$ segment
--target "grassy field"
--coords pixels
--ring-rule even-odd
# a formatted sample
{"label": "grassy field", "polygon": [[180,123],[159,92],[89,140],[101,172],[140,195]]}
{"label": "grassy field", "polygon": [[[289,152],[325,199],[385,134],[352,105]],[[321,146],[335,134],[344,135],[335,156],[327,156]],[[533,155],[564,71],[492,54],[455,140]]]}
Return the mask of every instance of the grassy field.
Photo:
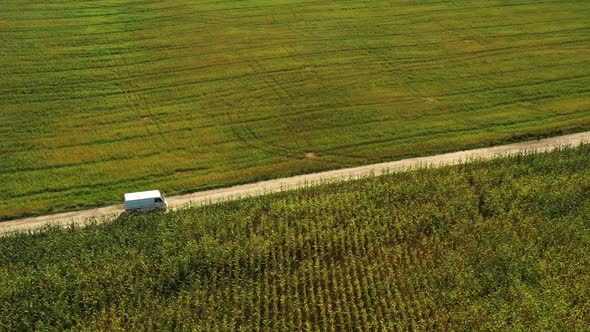
{"label": "grassy field", "polygon": [[267,330],[390,331],[394,330],[581,331],[590,326],[590,166],[590,144],[580,148],[541,155],[530,155],[454,167],[396,174],[160,214],[121,217],[115,221],[85,228],[52,228],[32,234],[20,234],[0,238],[0,330],[72,329],[77,330]]}
{"label": "grassy field", "polygon": [[169,0],[165,1],[64,1],[0,0],[0,219],[116,203],[124,192],[157,188],[171,194],[284,175],[460,149],[590,128],[590,1],[344,1],[262,0],[228,1]]}

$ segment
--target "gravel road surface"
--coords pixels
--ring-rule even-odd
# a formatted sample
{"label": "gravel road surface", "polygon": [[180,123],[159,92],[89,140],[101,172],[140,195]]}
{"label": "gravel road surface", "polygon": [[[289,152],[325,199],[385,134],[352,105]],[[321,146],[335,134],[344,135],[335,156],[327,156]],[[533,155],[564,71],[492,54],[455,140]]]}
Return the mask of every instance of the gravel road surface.
{"label": "gravel road surface", "polygon": [[[491,147],[456,152],[424,157],[413,158],[396,161],[302,175],[259,182],[177,196],[166,197],[171,209],[176,209],[192,205],[201,205],[251,196],[316,185],[322,182],[335,182],[364,177],[385,172],[397,172],[420,167],[436,167],[472,161],[478,159],[482,160],[511,155],[527,151],[548,152],[563,146],[570,146],[574,147],[584,143],[590,143],[590,132],[581,133]],[[0,222],[0,233],[15,231],[30,230],[43,227],[47,224],[68,225],[72,223],[82,225],[89,219],[107,220],[123,212],[123,205],[115,205],[90,210],[78,211]]]}

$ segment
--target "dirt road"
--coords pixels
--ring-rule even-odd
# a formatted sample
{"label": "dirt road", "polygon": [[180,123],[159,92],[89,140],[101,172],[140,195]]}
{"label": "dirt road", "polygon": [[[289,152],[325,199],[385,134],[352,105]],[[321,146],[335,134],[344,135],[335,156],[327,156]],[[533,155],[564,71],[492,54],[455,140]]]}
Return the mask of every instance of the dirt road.
{"label": "dirt road", "polygon": [[[434,167],[460,163],[476,159],[488,159],[515,154],[526,151],[548,152],[562,146],[577,146],[583,143],[590,143],[590,131],[576,134],[555,137],[500,146],[462,151],[438,155],[401,160],[351,168],[308,174],[212,190],[166,198],[172,210],[189,205],[200,205],[250,196],[309,186],[325,181],[341,181],[368,176],[374,174],[380,174],[387,171],[396,172],[425,166]],[[123,205],[116,205],[101,208],[28,218],[4,222],[0,222],[0,233],[12,231],[28,230],[42,227],[47,224],[67,225],[73,223],[82,225],[90,218],[106,219],[118,215],[123,212]]]}

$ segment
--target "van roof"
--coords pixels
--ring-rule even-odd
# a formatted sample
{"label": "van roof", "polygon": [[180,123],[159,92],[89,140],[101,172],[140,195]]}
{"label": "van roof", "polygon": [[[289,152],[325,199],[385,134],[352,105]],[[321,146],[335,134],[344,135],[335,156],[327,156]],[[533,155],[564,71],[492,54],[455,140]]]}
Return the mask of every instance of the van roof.
{"label": "van roof", "polygon": [[142,199],[154,198],[161,197],[161,194],[159,190],[154,190],[150,191],[138,192],[132,193],[128,193],[124,194],[125,201],[141,200]]}

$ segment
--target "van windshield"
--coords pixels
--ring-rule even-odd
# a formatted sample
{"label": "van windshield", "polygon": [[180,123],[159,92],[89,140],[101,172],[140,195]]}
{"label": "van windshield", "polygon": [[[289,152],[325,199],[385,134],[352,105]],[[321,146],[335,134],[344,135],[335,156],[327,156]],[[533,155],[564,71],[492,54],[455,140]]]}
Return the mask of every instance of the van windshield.
{"label": "van windshield", "polygon": [[163,202],[162,198],[156,198],[154,199],[155,203],[162,203]]}

